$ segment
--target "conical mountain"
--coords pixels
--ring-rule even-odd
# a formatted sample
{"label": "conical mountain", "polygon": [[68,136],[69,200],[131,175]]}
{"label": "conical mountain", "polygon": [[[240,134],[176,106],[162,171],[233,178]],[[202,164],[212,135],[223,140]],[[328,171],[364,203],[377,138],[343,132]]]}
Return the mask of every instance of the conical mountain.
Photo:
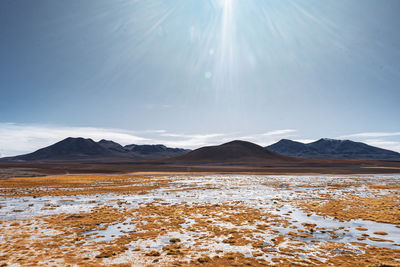
{"label": "conical mountain", "polygon": [[262,147],[256,144],[250,142],[244,141],[236,140],[221,145],[215,146],[209,146],[200,148],[190,152],[182,156],[175,158],[176,161],[186,163],[214,163],[221,164],[239,162],[249,162],[286,161],[290,161],[293,159],[288,157],[269,151]]}

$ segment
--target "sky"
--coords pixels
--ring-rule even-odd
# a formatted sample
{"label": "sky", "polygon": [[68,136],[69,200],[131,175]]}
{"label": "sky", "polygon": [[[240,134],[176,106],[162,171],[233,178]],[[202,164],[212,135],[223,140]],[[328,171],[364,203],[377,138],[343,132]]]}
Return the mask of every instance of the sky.
{"label": "sky", "polygon": [[308,142],[324,137],[360,141],[400,152],[400,15],[400,1],[396,0],[290,0],[271,1],[267,0],[75,0],[64,1],[44,0],[1,0],[0,5],[0,156],[10,156],[29,152],[58,141],[68,136],[92,138],[96,141],[105,138],[125,144],[149,144],[162,143],[173,147],[196,148],[201,146],[218,144],[235,139],[241,139],[267,145],[284,138]]}

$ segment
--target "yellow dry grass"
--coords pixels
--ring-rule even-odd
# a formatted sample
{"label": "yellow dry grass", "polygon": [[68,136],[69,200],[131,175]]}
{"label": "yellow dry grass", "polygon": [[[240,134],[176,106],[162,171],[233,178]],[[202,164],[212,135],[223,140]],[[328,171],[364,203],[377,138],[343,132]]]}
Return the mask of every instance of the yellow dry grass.
{"label": "yellow dry grass", "polygon": [[[147,266],[285,266],[361,266],[398,265],[400,257],[400,250],[371,246],[361,242],[343,243],[335,242],[338,232],[348,230],[343,227],[330,231],[316,227],[316,224],[303,223],[301,229],[288,220],[256,206],[249,206],[242,202],[200,203],[167,203],[162,199],[154,199],[150,202],[144,202],[134,208],[124,204],[124,196],[130,195],[147,194],[151,195],[152,190],[163,189],[168,193],[178,193],[185,190],[218,190],[211,185],[180,187],[173,186],[173,176],[146,175],[138,173],[123,175],[102,175],[62,176],[31,178],[17,178],[0,181],[0,195],[5,198],[56,196],[71,196],[71,201],[75,201],[73,195],[98,195],[112,193],[118,195],[118,205],[110,205],[99,197],[93,201],[96,206],[85,212],[53,214],[18,220],[0,220],[0,235],[6,242],[0,242],[0,264],[28,266],[130,266],[136,264]],[[335,217],[339,220],[362,219],[395,224],[400,224],[400,201],[395,187],[390,185],[384,188],[371,184],[364,190],[393,190],[386,194],[375,197],[368,197],[360,195],[347,195],[339,200],[328,194],[323,194],[323,200],[316,198],[298,201],[275,199],[275,209],[281,208],[283,203],[297,206],[304,210],[322,215]],[[116,225],[132,227],[107,241],[98,241],[102,231]],[[307,240],[314,238],[317,232],[327,232],[331,237],[330,241],[323,242],[313,240],[310,244]],[[346,190],[349,185],[331,183],[329,187],[338,190]],[[268,185],[278,190],[283,186],[279,183],[271,181]],[[378,242],[391,242],[382,238],[367,237]],[[276,229],[280,227],[290,229],[285,235]],[[247,248],[248,253],[234,250]],[[359,228],[360,234],[367,229]],[[377,233],[384,237],[383,232]]]}

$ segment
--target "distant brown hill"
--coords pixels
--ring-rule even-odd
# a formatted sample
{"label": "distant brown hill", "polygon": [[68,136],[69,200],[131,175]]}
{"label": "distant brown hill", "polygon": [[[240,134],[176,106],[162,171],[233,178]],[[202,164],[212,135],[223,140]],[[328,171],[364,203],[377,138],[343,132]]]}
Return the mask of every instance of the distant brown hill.
{"label": "distant brown hill", "polygon": [[278,154],[270,151],[256,144],[245,141],[236,140],[220,145],[203,147],[190,152],[184,155],[169,160],[175,163],[186,164],[212,164],[253,163],[264,162],[262,163],[294,162],[298,161],[298,159]]}

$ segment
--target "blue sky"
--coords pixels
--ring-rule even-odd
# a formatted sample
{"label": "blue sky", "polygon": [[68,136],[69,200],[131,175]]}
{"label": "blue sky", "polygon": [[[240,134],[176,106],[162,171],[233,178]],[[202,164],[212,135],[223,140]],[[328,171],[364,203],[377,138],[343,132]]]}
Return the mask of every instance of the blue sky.
{"label": "blue sky", "polygon": [[310,141],[323,137],[353,139],[400,151],[400,89],[400,16],[400,0],[293,1],[241,0],[141,0],[84,0],[55,1],[51,0],[2,0],[0,4],[0,154],[4,156],[28,152],[70,135],[114,139],[122,143],[160,143],[191,148],[240,138],[266,145],[282,138]]}

